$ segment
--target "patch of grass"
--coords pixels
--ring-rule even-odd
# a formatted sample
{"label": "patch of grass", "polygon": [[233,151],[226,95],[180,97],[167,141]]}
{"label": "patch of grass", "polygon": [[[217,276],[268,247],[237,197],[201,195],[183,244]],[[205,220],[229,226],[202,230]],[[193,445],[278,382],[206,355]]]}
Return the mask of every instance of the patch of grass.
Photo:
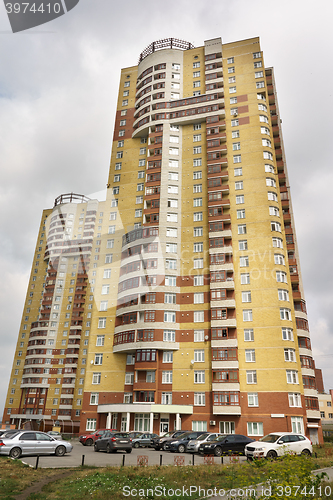
{"label": "patch of grass", "polygon": [[[135,498],[149,500],[161,498],[170,500],[195,499],[204,497],[203,490],[223,489],[225,491],[235,488],[244,488],[269,482],[272,486],[280,485],[284,488],[299,485],[308,488],[320,486],[322,479],[311,476],[311,471],[333,465],[333,457],[326,452],[333,449],[332,445],[322,445],[322,447],[316,447],[317,457],[289,456],[272,461],[264,459],[241,464],[219,465],[131,467],[106,467],[102,468],[88,467],[70,469],[70,476],[47,483],[39,493],[30,494],[29,500],[80,500],[87,497],[99,500],[123,500],[127,498]],[[40,469],[36,470],[11,459],[0,457],[0,498],[10,500],[34,483],[49,479],[59,474],[59,469]],[[305,495],[292,489],[292,495],[280,495],[281,490],[272,491],[271,500],[289,498],[317,498],[320,496]],[[325,494],[325,498],[333,500],[333,496]],[[185,491],[182,495],[183,487]]]}

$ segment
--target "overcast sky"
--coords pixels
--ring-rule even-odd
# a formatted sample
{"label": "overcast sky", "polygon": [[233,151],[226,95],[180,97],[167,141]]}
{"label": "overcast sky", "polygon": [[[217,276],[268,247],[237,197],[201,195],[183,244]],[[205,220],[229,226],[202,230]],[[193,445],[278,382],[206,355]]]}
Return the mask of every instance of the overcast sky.
{"label": "overcast sky", "polygon": [[221,37],[223,44],[259,35],[266,65],[274,67],[292,197],[314,357],[318,368],[322,368],[326,391],[333,387],[333,287],[329,280],[333,278],[333,209],[332,196],[333,176],[331,152],[333,106],[332,31],[333,4],[331,0],[281,0],[277,3],[254,0],[214,0],[210,3],[194,0],[179,0],[175,3],[157,0],[140,2],[129,0],[124,4],[110,0],[80,0],[79,4],[67,14],[47,24],[25,32],[12,34],[2,1],[0,6],[0,273],[2,284],[0,288],[0,348],[0,419],[3,410],[41,214],[44,208],[51,208],[56,196],[71,191],[88,195],[105,189],[107,179],[117,94],[121,68],[136,65],[141,51],[151,42],[166,37],[177,37],[200,47],[206,39]]}

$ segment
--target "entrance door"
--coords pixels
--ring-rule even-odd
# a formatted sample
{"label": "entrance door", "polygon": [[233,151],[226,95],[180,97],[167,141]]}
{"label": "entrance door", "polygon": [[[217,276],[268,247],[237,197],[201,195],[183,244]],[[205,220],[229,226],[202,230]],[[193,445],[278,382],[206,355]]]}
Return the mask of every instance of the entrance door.
{"label": "entrance door", "polygon": [[169,431],[169,420],[165,418],[161,418],[160,423],[160,434],[163,434]]}
{"label": "entrance door", "polygon": [[318,433],[318,429],[314,428],[309,428],[309,432],[310,440],[311,440],[313,444],[319,444]]}

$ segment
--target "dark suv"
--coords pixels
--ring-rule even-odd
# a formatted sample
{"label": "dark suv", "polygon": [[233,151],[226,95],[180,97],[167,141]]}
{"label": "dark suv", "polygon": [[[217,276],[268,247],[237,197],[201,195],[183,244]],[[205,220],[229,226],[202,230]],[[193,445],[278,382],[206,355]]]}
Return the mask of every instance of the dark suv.
{"label": "dark suv", "polygon": [[80,443],[81,443],[85,446],[92,446],[96,441],[98,439],[103,436],[106,432],[118,432],[114,429],[101,429],[97,430],[93,433],[89,433],[81,435],[79,438]]}
{"label": "dark suv", "polygon": [[157,450],[164,449],[162,450],[167,450],[168,443],[173,440],[174,440],[179,436],[185,432],[180,430],[178,431],[170,431],[161,436],[152,439],[151,442],[151,446]]}
{"label": "dark suv", "polygon": [[202,431],[190,431],[184,433],[180,435],[174,440],[172,439],[173,440],[167,442],[167,449],[172,452],[176,452],[177,451],[180,453],[184,453],[190,440],[194,440],[198,438],[198,437],[205,432]]}
{"label": "dark suv", "polygon": [[132,453],[132,439],[130,438],[128,433],[124,432],[113,432],[107,431],[103,436],[96,440],[94,447],[94,452],[105,451],[108,453],[115,452],[118,450],[123,450],[128,453]]}

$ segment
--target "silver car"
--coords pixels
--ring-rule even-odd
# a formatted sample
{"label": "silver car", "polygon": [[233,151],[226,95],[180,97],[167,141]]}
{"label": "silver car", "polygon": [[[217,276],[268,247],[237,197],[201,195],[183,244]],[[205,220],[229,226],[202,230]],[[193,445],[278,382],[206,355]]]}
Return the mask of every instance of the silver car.
{"label": "silver car", "polygon": [[8,455],[13,458],[19,458],[23,455],[55,454],[57,456],[63,456],[67,452],[72,452],[73,447],[69,442],[56,440],[51,436],[43,432],[27,430],[28,431],[18,431],[17,433],[13,433],[10,437],[1,439],[0,436],[0,455]]}
{"label": "silver car", "polygon": [[207,442],[214,441],[217,437],[221,435],[220,433],[208,433],[208,432],[200,435],[198,438],[190,440],[187,445],[186,451],[190,453],[197,453],[199,449],[200,444]]}

